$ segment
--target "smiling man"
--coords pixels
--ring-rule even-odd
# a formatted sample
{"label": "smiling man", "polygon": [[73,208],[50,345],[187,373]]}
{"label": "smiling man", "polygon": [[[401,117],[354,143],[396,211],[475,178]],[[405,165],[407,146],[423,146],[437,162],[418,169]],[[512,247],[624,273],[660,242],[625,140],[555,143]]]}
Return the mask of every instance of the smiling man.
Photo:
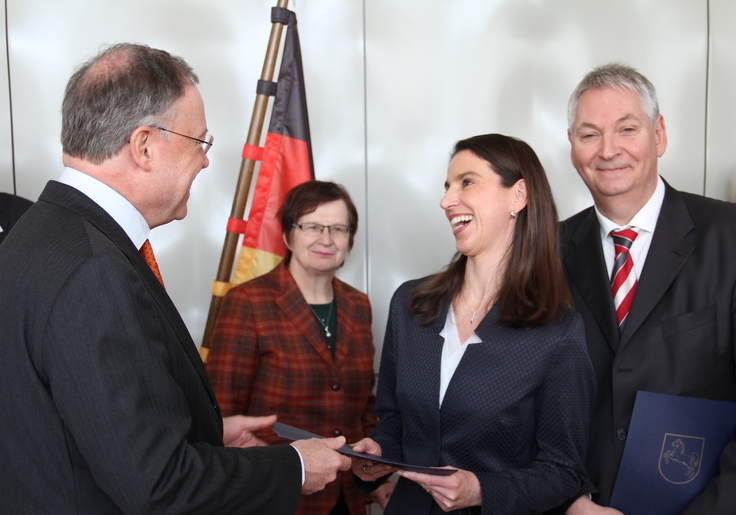
{"label": "smiling man", "polygon": [[[196,74],[182,59],[144,45],[120,44],[108,48],[74,72],[66,88],[62,111],[63,172],[59,181],[50,181],[37,202],[15,226],[0,250],[0,409],[4,415],[0,427],[0,511],[11,513],[294,513],[301,494],[318,491],[351,462],[334,451],[345,443],[344,438],[301,441],[285,447],[223,448],[223,422],[216,397],[192,339],[164,287],[147,239],[151,229],[186,215],[190,187],[197,174],[210,163],[206,154],[212,144]],[[229,440],[238,439],[227,424]]]}
{"label": "smiling man", "polygon": [[[585,495],[578,498],[567,511],[568,515],[614,512],[608,506],[626,442],[637,390],[736,402],[735,324],[736,260],[736,206],[673,189],[658,175],[657,164],[667,145],[666,129],[652,84],[636,70],[620,64],[609,64],[591,71],[571,95],[568,112],[572,162],[593,196],[595,205],[562,223],[563,258],[576,309],[583,315],[590,357],[596,372],[598,388],[586,466],[594,484],[592,501]],[[736,440],[730,442],[721,454],[720,472],[683,513],[689,515],[732,514],[736,503]]]}

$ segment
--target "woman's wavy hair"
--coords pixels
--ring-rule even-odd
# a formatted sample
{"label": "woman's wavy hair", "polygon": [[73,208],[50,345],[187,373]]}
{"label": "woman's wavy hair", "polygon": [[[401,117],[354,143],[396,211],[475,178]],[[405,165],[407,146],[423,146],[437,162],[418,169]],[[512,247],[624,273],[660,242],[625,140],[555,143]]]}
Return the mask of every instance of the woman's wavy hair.
{"label": "woman's wavy hair", "polygon": [[[500,323],[514,327],[535,327],[551,322],[561,315],[565,308],[572,307],[572,300],[562,267],[559,240],[558,217],[552,193],[544,170],[536,154],[528,144],[519,139],[499,134],[478,135],[456,143],[452,157],[466,150],[489,163],[495,173],[499,175],[503,186],[509,188],[522,178],[526,182],[527,206],[517,213],[515,229],[512,242],[507,252],[506,261],[497,300],[500,304]],[[424,281],[413,291],[409,301],[410,313],[420,316],[421,325],[427,325],[435,321],[444,311],[463,284],[467,257],[457,252],[444,270]]]}

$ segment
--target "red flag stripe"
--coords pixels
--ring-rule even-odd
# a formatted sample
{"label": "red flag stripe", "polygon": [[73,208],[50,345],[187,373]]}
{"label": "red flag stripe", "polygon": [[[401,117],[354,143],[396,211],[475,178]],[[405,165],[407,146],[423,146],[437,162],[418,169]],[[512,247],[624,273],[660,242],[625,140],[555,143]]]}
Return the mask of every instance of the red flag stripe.
{"label": "red flag stripe", "polygon": [[248,221],[234,218],[229,218],[227,224],[226,230],[231,233],[240,234],[244,234],[247,229],[247,222]]}
{"label": "red flag stripe", "polygon": [[264,153],[264,148],[260,147],[246,143],[243,148],[242,155],[243,159],[250,159],[254,161],[261,161]]}
{"label": "red flag stripe", "polygon": [[245,144],[242,157],[260,161],[259,168],[237,266],[234,275],[234,283],[252,278],[267,272],[278,263],[279,258],[285,256],[286,250],[277,213],[287,192],[298,184],[314,178],[311,151],[311,144],[300,50],[295,13],[290,13],[286,38],[271,119],[263,148]]}

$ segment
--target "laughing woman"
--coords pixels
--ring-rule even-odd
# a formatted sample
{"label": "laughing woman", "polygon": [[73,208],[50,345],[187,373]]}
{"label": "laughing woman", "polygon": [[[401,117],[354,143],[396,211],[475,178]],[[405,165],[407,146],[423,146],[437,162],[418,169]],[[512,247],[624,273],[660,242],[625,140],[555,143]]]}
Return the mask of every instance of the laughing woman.
{"label": "laughing woman", "polygon": [[[448,169],[442,206],[453,232],[458,254],[442,273],[401,285],[392,299],[380,366],[377,399],[378,427],[354,449],[415,465],[456,468],[459,472],[446,476],[399,471],[401,477],[384,513],[388,514],[482,513],[487,514],[536,514],[555,507],[579,491],[587,477],[584,469],[589,417],[594,391],[594,377],[586,349],[582,319],[570,309],[571,303],[560,260],[556,209],[546,175],[535,153],[525,142],[506,136],[491,133],[457,142]],[[393,469],[371,461],[354,460],[353,471],[362,490],[374,489]]]}

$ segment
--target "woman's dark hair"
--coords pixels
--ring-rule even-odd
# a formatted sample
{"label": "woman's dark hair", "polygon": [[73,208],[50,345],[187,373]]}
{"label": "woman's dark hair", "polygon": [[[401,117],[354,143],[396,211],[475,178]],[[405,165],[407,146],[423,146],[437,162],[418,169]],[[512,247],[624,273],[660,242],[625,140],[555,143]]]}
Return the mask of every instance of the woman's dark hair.
{"label": "woman's dark hair", "polygon": [[[557,318],[566,307],[572,307],[571,295],[562,269],[559,241],[558,217],[552,194],[544,169],[532,148],[522,140],[499,134],[478,135],[459,141],[455,146],[452,157],[465,150],[488,162],[501,179],[502,185],[507,188],[524,178],[527,195],[527,206],[517,213],[515,230],[506,260],[506,265],[497,298],[500,304],[500,323],[514,327],[532,327],[546,324]],[[441,272],[420,284],[413,292],[409,301],[410,313],[420,315],[423,325],[428,325],[437,319],[463,284],[467,257],[457,252],[448,266]]]}
{"label": "woman's dark hair", "polygon": [[[358,228],[358,212],[346,189],[341,185],[333,182],[312,180],[303,183],[293,188],[288,192],[282,205],[276,215],[280,220],[283,235],[290,243],[294,229],[293,225],[304,215],[313,212],[321,205],[328,202],[339,200],[343,200],[346,204],[348,215],[348,224],[350,228],[348,250],[352,249],[355,235]],[[293,253],[287,248],[284,260],[287,266]]]}

